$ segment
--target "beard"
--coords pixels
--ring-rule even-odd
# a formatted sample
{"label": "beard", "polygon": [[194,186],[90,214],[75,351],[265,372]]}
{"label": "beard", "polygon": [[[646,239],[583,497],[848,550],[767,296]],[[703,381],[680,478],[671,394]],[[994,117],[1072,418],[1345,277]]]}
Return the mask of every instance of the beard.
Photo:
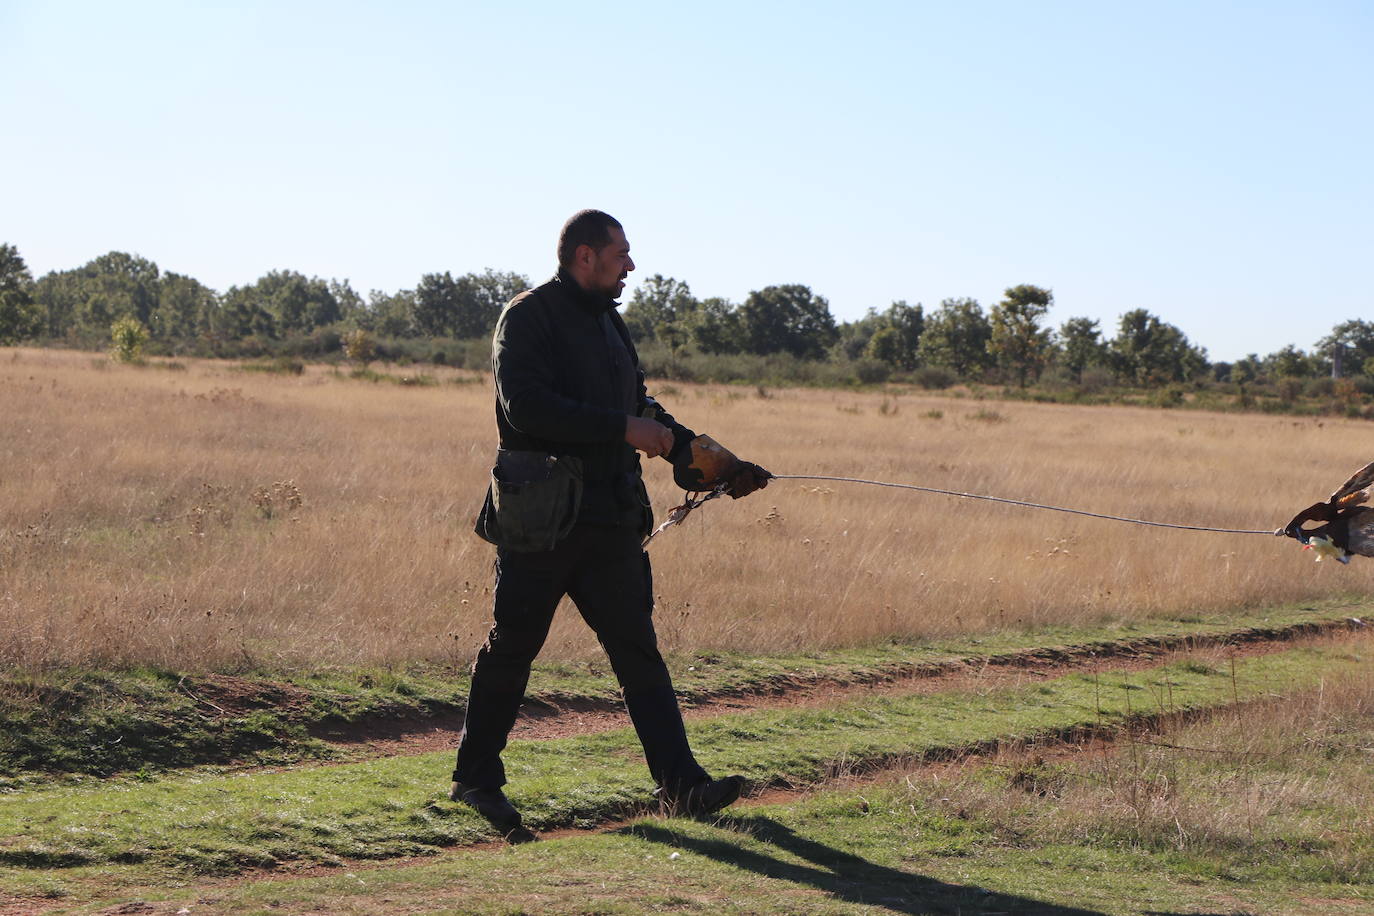
{"label": "beard", "polygon": [[599,286],[591,291],[612,300],[617,299],[621,294],[623,290],[624,276],[607,281],[604,286]]}

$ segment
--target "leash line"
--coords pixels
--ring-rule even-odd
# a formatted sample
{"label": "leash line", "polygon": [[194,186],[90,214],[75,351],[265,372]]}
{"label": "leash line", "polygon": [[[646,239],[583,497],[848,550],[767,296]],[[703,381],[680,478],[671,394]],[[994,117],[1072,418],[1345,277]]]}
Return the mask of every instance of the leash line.
{"label": "leash line", "polygon": [[843,482],[911,490],[966,499],[980,500],[1079,515],[1088,517],[1170,529],[1236,534],[1259,534],[1282,537],[1285,533],[1283,529],[1237,529],[1175,524],[1092,512],[1084,510],[1036,503],[988,495],[970,493],[938,488],[850,477],[807,475],[792,475],[772,474],[773,479],[807,480]]}

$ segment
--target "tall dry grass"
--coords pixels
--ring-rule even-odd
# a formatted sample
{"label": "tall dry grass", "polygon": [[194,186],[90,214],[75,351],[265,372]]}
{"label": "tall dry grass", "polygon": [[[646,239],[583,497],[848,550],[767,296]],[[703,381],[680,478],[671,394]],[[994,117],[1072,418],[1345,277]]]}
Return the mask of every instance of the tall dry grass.
{"label": "tall dry grass", "polygon": [[[470,533],[495,445],[490,383],[474,373],[446,372],[435,387],[407,387],[350,380],[313,366],[299,377],[245,373],[218,362],[192,362],[184,371],[118,366],[84,353],[0,350],[0,660],[18,665],[152,663],[183,669],[431,661],[467,663],[488,624],[492,549]],[[661,635],[672,649],[793,650],[869,640],[1197,612],[1369,591],[1374,560],[1317,564],[1288,540],[1152,529],[953,498],[850,485],[778,481],[747,500],[712,502],[652,545]],[[663,385],[662,398],[681,420],[778,473],[857,476],[982,492],[1109,513],[1223,527],[1272,528],[1329,491],[1374,451],[1370,425],[1360,422],[962,400],[921,395]],[[575,614],[561,614],[544,657],[573,659],[596,653],[595,643]],[[679,500],[666,464],[653,461],[647,475],[658,514]]]}
{"label": "tall dry grass", "polygon": [[[994,770],[1006,780],[988,780],[989,772],[960,771],[907,781],[911,792],[941,810],[958,809],[999,829],[1012,841],[1028,836],[1043,844],[1089,844],[1095,847],[1145,849],[1201,856],[1224,874],[1236,866],[1275,876],[1365,885],[1374,875],[1374,809],[1366,802],[1374,790],[1374,771],[1367,765],[1374,740],[1374,675],[1362,671],[1326,679],[1316,688],[1224,710],[1205,720],[1171,726],[1160,734],[1126,735],[1113,748],[1039,757],[1016,753],[996,762]],[[1349,648],[1351,654],[1366,655],[1372,642],[1363,637],[1325,643]],[[1201,652],[1194,660],[1224,674],[1228,659]]]}

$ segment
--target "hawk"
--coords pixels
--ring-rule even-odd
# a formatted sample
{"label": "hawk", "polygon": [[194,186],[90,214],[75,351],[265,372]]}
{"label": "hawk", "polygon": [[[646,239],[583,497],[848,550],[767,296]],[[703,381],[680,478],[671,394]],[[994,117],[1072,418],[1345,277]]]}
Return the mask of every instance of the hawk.
{"label": "hawk", "polygon": [[[1315,504],[1297,514],[1283,529],[1283,533],[1298,540],[1303,545],[1316,551],[1319,559],[1323,556],[1332,556],[1343,563],[1348,563],[1350,553],[1374,558],[1374,508],[1363,504],[1370,499],[1374,476],[1374,461],[1353,475],[1326,500]],[[1325,523],[1313,528],[1303,528],[1308,522]]]}

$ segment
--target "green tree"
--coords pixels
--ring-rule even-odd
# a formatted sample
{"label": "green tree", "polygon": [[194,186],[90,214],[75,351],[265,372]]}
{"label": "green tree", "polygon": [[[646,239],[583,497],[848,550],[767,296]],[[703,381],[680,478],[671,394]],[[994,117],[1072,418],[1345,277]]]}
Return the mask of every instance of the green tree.
{"label": "green tree", "polygon": [[[919,364],[917,349],[926,322],[922,305],[911,306],[901,300],[893,302],[883,313],[870,307],[864,316],[856,321],[842,323],[838,329],[839,338],[835,348],[837,353],[849,361],[862,358],[880,359],[892,368],[913,369]],[[884,355],[875,357],[873,337],[886,330],[892,330],[893,334],[884,335],[884,341],[876,345],[876,351]]]}
{"label": "green tree", "polygon": [[158,304],[160,271],[155,263],[139,256],[117,251],[112,251],[93,260],[78,270],[81,301],[77,308],[77,322],[90,330],[107,331],[119,317],[131,317],[146,329]]}
{"label": "green tree", "polygon": [[1360,369],[1365,361],[1374,356],[1374,322],[1356,319],[1345,321],[1334,326],[1331,333],[1316,343],[1315,349],[1329,361],[1339,361],[1343,371],[1335,374],[1343,374],[1351,369]]}
{"label": "green tree", "polygon": [[458,278],[453,285],[453,309],[451,321],[451,332],[453,336],[466,339],[489,336],[494,330],[498,318],[505,304],[530,286],[528,278],[516,273],[495,271],[487,267],[481,274],[469,273]]}
{"label": "green tree", "polygon": [[28,267],[16,246],[6,243],[0,243],[0,290],[30,290],[33,285],[33,279]]}
{"label": "green tree", "polygon": [[413,316],[416,328],[422,335],[431,336],[451,335],[458,322],[459,302],[460,297],[459,286],[449,272],[424,274],[416,288]]}
{"label": "green tree", "polygon": [[687,283],[656,273],[638,285],[624,311],[623,316],[629,330],[636,340],[661,340],[675,349],[685,344],[690,337],[691,324],[700,304],[692,294]]}
{"label": "green tree", "polygon": [[265,307],[263,298],[255,287],[234,287],[230,288],[223,296],[221,306],[216,312],[211,322],[211,332],[218,337],[235,340],[253,337],[271,340],[278,336],[276,317]]}
{"label": "green tree", "polygon": [[368,304],[365,313],[357,319],[360,326],[386,337],[412,337],[418,333],[415,321],[416,300],[414,290],[401,290],[393,294],[388,294],[378,290],[372,290],[369,294]]}
{"label": "green tree", "polygon": [[889,366],[899,366],[904,354],[904,348],[900,332],[895,328],[889,325],[879,329],[869,340],[864,353],[867,358],[879,361]]}
{"label": "green tree", "polygon": [[43,316],[41,308],[32,295],[33,279],[25,262],[16,247],[6,243],[0,245],[0,345],[7,345],[40,335],[43,325]]}
{"label": "green tree", "polygon": [[360,294],[352,288],[350,282],[346,279],[342,280],[330,279],[326,286],[327,290],[337,304],[339,315],[339,320],[355,323],[367,312],[367,306]]}
{"label": "green tree", "polygon": [[341,307],[331,288],[331,283],[337,287],[337,281],[326,281],[317,277],[308,278],[299,272],[288,270],[272,270],[250,285],[231,288],[224,296],[219,329],[231,337],[259,336],[271,339],[289,333],[305,333],[340,321],[342,317]]}
{"label": "green tree", "polygon": [[1193,346],[1181,330],[1143,309],[1135,309],[1121,316],[1116,337],[1110,342],[1110,357],[1117,375],[1128,382],[1143,385],[1156,385],[1185,381],[1206,370],[1208,364],[1205,350]]}
{"label": "green tree", "polygon": [[1005,289],[1003,300],[993,307],[990,317],[991,331],[988,348],[1002,368],[1014,374],[1020,387],[1025,387],[1029,381],[1038,378],[1047,362],[1051,349],[1051,330],[1041,325],[1053,301],[1052,291],[1032,285],[1023,284]]}
{"label": "green tree", "polygon": [[740,352],[743,347],[744,335],[738,309],[726,299],[717,296],[701,300],[688,325],[691,343],[703,353],[720,354],[731,354]]}
{"label": "green tree", "polygon": [[246,290],[254,297],[256,306],[272,315],[277,332],[305,332],[340,321],[343,312],[327,281],[317,278],[308,278],[296,271],[280,270],[267,273]]}
{"label": "green tree", "polygon": [[1229,381],[1241,387],[1258,379],[1261,373],[1261,361],[1257,354],[1252,353],[1238,360],[1232,364],[1229,375]]}
{"label": "green tree", "polygon": [[1069,318],[1061,327],[1059,334],[1063,365],[1072,375],[1075,381],[1081,382],[1084,370],[1089,366],[1105,364],[1107,360],[1107,348],[1101,337],[1099,321],[1083,317]]}
{"label": "green tree", "polygon": [[923,306],[919,303],[914,306],[908,305],[903,299],[892,303],[884,314],[889,327],[897,333],[899,342],[895,364],[899,369],[908,370],[916,368],[919,364],[919,345],[925,329],[925,318]]}
{"label": "green tree", "polygon": [[[75,269],[48,273],[33,286],[33,297],[44,313],[44,333],[50,337],[62,337],[74,332],[104,337],[118,317],[131,317],[160,338],[180,325],[184,315],[160,315],[163,306],[161,301],[166,284],[157,265],[146,258],[120,251],[110,251]],[[172,304],[173,313],[187,304],[182,300]]]}
{"label": "green tree", "polygon": [[876,308],[869,307],[863,317],[853,321],[840,323],[837,327],[837,341],[834,347],[837,354],[851,361],[865,357],[874,334],[890,326],[886,317],[878,312]]}
{"label": "green tree", "polygon": [[1276,378],[1306,378],[1318,374],[1317,361],[1303,351],[1290,344],[1264,358],[1263,365],[1266,372]]}
{"label": "green tree", "polygon": [[739,313],[746,349],[750,352],[760,354],[786,352],[801,358],[820,358],[837,338],[838,333],[826,299],[815,294],[805,284],[773,285],[751,292],[740,308]]}
{"label": "green tree", "polygon": [[78,310],[83,298],[81,290],[82,280],[77,270],[51,272],[39,278],[33,286],[33,296],[43,312],[44,326],[43,334],[50,338],[62,338],[75,331]]}
{"label": "green tree", "polygon": [[161,276],[158,291],[158,304],[151,318],[151,334],[160,339],[190,339],[211,328],[218,305],[218,298],[212,290],[191,277],[169,272]]}
{"label": "green tree", "polygon": [[992,332],[991,325],[977,300],[970,298],[950,298],[942,301],[938,309],[926,317],[924,331],[920,338],[918,354],[922,364],[950,369],[961,377],[970,378],[982,373],[993,364],[988,348]]}

